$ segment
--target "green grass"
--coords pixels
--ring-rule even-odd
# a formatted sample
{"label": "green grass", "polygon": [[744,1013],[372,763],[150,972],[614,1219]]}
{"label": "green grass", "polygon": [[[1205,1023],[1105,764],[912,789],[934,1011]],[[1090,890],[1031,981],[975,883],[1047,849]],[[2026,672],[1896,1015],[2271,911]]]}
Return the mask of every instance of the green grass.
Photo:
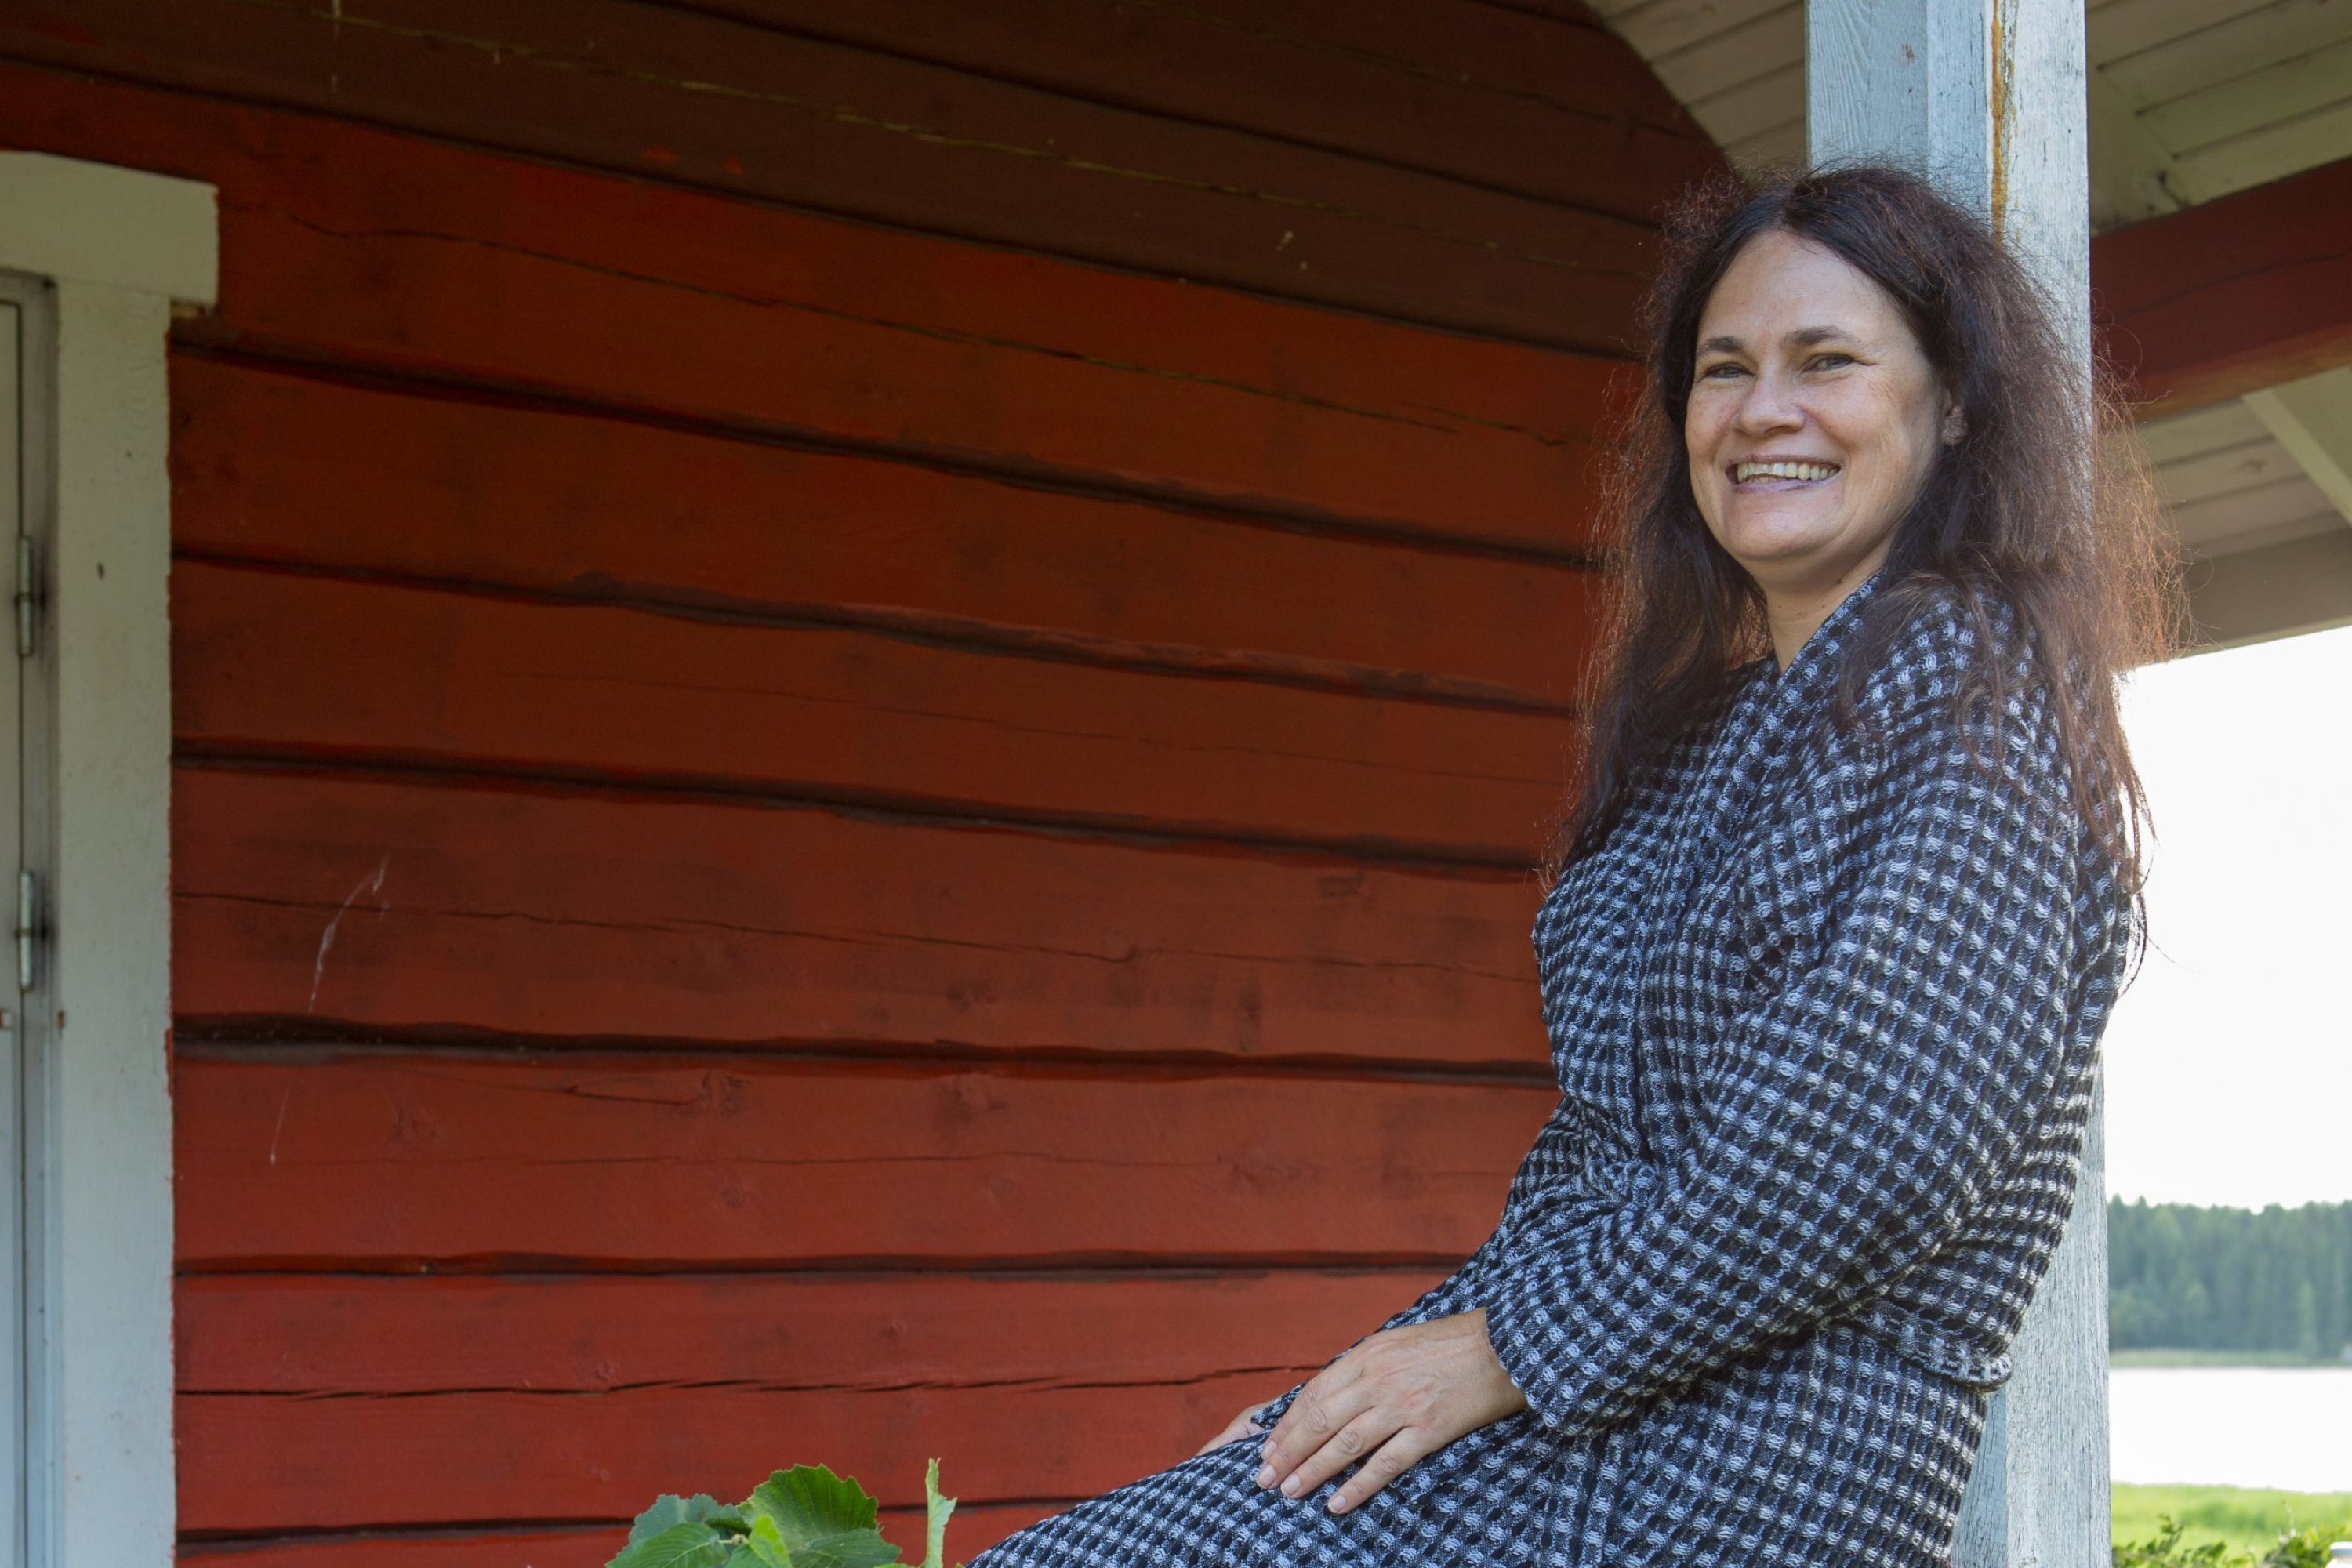
{"label": "green grass", "polygon": [[2236,1549],[2259,1554],[2272,1547],[2279,1531],[2290,1525],[2343,1527],[2338,1538],[2352,1539],[2352,1493],[2314,1494],[2210,1486],[2117,1484],[2112,1488],[2114,1538],[2117,1542],[2143,1542],[2157,1535],[2158,1515],[2168,1514],[2189,1527],[2185,1541],[2190,1544],[2219,1536]]}
{"label": "green grass", "polygon": [[2308,1367],[2345,1365],[2342,1361],[2331,1358],[2315,1359],[2289,1352],[2199,1350],[2189,1349],[2134,1349],[2111,1352],[2111,1364],[2120,1368],[2237,1367]]}

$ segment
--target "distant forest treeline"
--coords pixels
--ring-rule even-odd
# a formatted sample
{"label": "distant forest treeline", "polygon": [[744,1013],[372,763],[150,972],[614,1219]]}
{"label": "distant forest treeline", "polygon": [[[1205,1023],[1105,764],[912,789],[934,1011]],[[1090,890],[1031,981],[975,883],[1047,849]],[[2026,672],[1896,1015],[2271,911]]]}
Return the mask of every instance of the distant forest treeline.
{"label": "distant forest treeline", "polygon": [[2116,1201],[2110,1202],[2110,1342],[2116,1349],[2150,1348],[2276,1352],[2337,1358],[2352,1340],[2352,1203],[2250,1209]]}

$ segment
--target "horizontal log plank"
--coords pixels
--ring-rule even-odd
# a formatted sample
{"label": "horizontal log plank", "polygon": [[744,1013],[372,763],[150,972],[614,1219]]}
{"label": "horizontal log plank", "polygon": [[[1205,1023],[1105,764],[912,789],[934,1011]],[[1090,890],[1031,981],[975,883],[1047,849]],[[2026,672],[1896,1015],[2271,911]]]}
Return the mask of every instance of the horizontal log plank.
{"label": "horizontal log plank", "polygon": [[[1041,248],[1093,262],[1591,352],[1617,347],[1653,248],[1648,224],[1285,140],[1160,115],[933,65],[901,51],[852,47],[690,11],[591,0],[505,0],[491,12],[467,0],[187,0],[165,8],[130,0],[24,0],[0,25],[0,47],[26,59],[401,126],[415,132],[996,244]],[[1622,139],[1591,134],[1589,121],[1519,154],[1609,165]],[[1089,16],[1095,48],[1120,48],[1115,17]],[[1644,202],[1621,186],[1612,205],[1640,212]]]}
{"label": "horizontal log plank", "polygon": [[1388,1269],[1224,1268],[1135,1274],[962,1273],[441,1276],[220,1274],[184,1276],[176,1284],[176,1384],[183,1393],[304,1395],[408,1394],[462,1390],[603,1393],[654,1384],[835,1389],[845,1394],[879,1394],[917,1384],[982,1390],[1028,1384],[1171,1383],[1320,1363],[1438,1282],[1445,1270],[1417,1267]]}
{"label": "horizontal log plank", "polygon": [[[535,1519],[635,1509],[662,1489],[727,1491],[794,1459],[828,1463],[902,1503],[918,1498],[924,1460],[941,1458],[943,1485],[977,1509],[1002,1496],[1034,1497],[1056,1476],[1084,1491],[1112,1486],[1186,1455],[1244,1403],[1276,1394],[1318,1368],[1435,1282],[1442,1272],[1341,1273],[1283,1270],[1118,1279],[964,1276],[511,1279],[198,1276],[179,1282],[176,1334],[183,1399],[182,1506],[189,1526],[249,1533],[361,1521],[440,1521],[485,1506]],[[1109,1418],[1071,1402],[1125,1399]],[[693,1452],[673,1453],[662,1427],[690,1436]],[[395,1401],[410,1415],[387,1426],[377,1416]],[[457,1488],[420,1484],[416,1466]]]}
{"label": "horizontal log plank", "polygon": [[[176,1401],[183,1529],[257,1533],[266,1529],[480,1524],[519,1518],[628,1518],[663,1491],[740,1498],[777,1468],[824,1462],[896,1502],[919,1498],[925,1459],[940,1457],[941,1488],[961,1500],[1089,1497],[1181,1462],[1248,1403],[1271,1396],[1263,1373],[1167,1388],[1013,1389],[986,1396],[916,1388],[885,1397],[650,1389],[590,1396],[471,1394],[385,1399],[317,1400],[184,1395]],[[875,1466],[884,1455],[906,1456],[887,1474]]]}
{"label": "horizontal log plank", "polygon": [[181,551],[366,570],[626,602],[904,626],[942,641],[1380,689],[1567,701],[1591,644],[1601,578],[1585,571],[1255,523],[878,460],[719,438],[594,416],[468,403],[328,384],[231,362],[182,355],[173,361],[174,540]]}
{"label": "horizontal log plank", "polygon": [[891,801],[961,815],[1102,823],[1237,839],[1392,846],[1492,864],[1530,863],[1566,799],[1570,725],[1563,719],[932,647],[907,638],[820,626],[727,625],[593,605],[538,604],[274,571],[184,563],[173,574],[173,710],[177,740],[210,752],[402,761],[637,781],[682,779],[786,797]]}
{"label": "horizontal log plank", "polygon": [[[603,1568],[625,1542],[625,1523],[458,1530],[436,1529],[234,1537],[183,1537],[174,1559],[212,1568]],[[960,1500],[948,1526],[947,1561],[959,1564],[1019,1529],[1066,1508],[1070,1503],[964,1504]],[[884,1507],[879,1526],[909,1563],[923,1561],[925,1519],[920,1507]]]}
{"label": "horizontal log plank", "polygon": [[1145,1259],[1166,1257],[1413,1260],[1465,1256],[1490,1229],[1517,1163],[1558,1098],[1548,1086],[1180,1075],[1102,1078],[1074,1071],[572,1054],[531,1059],[459,1059],[428,1055],[228,1058],[182,1051],[174,1075],[178,1253],[184,1268],[404,1267],[549,1260],[667,1268],[766,1267],[878,1259]]}
{"label": "horizontal log plank", "polygon": [[490,387],[766,437],[876,446],[897,455],[1313,522],[1572,555],[1590,544],[1595,446],[1620,386],[1611,361],[1433,332],[1155,279],[1134,277],[445,147],[316,120],[64,79],[0,65],[0,142],[205,178],[223,191],[221,306],[179,329],[183,341]]}
{"label": "horizontal log plank", "polygon": [[183,767],[174,784],[174,1008],[184,1029],[213,1017],[644,1040],[929,1045],[1511,1064],[1544,1061],[1528,931],[1538,893],[1528,877],[1430,873],[974,828],[937,827],[816,811],[500,788],[472,789]]}
{"label": "horizontal log plank", "polygon": [[[175,1562],[204,1564],[204,1568],[604,1568],[625,1543],[626,1525],[615,1523],[466,1531],[436,1530],[214,1539],[183,1535],[174,1552]],[[884,1528],[902,1547],[914,1542],[919,1531]],[[953,1546],[959,1563],[971,1552],[965,1538]]]}
{"label": "horizontal log plank", "polygon": [[1001,0],[985,12],[913,0],[726,0],[705,8],[1088,98],[1339,151],[1645,222],[1654,219],[1659,199],[1719,163],[1705,133],[1616,34],[1591,22],[1568,26],[1467,0],[1423,0],[1368,6],[1360,0],[1213,0],[1175,7],[1129,7],[1112,19],[1090,0]]}
{"label": "horizontal log plank", "polygon": [[2105,349],[2135,380],[2149,416],[2161,417],[2352,363],[2352,158],[2197,206],[2100,236],[2092,242],[2094,300]]}

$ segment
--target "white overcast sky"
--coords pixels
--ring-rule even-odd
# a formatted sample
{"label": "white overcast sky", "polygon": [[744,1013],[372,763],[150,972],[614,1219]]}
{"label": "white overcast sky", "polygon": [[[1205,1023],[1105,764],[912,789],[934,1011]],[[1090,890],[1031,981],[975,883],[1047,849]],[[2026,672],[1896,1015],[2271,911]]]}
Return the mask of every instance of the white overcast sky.
{"label": "white overcast sky", "polygon": [[2127,678],[2124,721],[2151,799],[2156,832],[2149,900],[2152,942],[2138,979],[2118,1003],[2106,1037],[2109,1192],[2131,1199],[2252,1205],[2352,1200],[2352,627],[2179,659]]}

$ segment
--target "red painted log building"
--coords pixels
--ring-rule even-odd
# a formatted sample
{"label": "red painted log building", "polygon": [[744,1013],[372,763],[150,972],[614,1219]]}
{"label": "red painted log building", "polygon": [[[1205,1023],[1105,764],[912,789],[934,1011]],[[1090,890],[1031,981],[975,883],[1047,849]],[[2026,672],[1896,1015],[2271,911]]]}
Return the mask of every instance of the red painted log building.
{"label": "red painted log building", "polygon": [[[218,191],[219,297],[170,331],[171,1011],[179,1552],[209,1568],[585,1568],[656,1491],[740,1493],[777,1466],[822,1460],[868,1483],[904,1527],[930,1455],[960,1499],[950,1556],[1176,1458],[1414,1297],[1483,1237],[1551,1093],[1528,946],[1536,858],[1564,797],[1572,692],[1596,609],[1590,490],[1664,198],[1724,154],[1625,35],[1572,1],[638,0],[9,0],[0,6],[0,146],[201,180]],[[2343,221],[2315,233],[2309,182],[2352,179],[2341,166],[2101,241],[2151,380],[2205,402],[2352,356],[2340,293],[2283,277],[2341,278]],[[2281,247],[2267,274],[2211,246],[2265,200]],[[2209,286],[2252,301],[2217,330]]]}

